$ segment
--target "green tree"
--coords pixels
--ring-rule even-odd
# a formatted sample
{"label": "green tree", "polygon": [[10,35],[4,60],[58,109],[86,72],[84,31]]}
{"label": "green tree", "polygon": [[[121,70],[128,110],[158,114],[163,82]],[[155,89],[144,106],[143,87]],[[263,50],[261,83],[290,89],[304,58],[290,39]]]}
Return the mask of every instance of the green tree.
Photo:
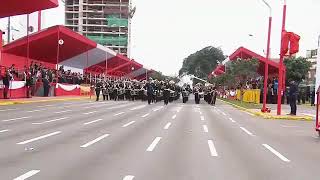
{"label": "green tree", "polygon": [[232,61],[230,68],[230,73],[234,75],[232,76],[242,85],[244,85],[247,80],[249,79],[258,77],[258,72],[257,74],[259,63],[260,62],[256,59],[236,59],[238,60]]}
{"label": "green tree", "polygon": [[311,62],[307,61],[307,59],[302,57],[297,57],[299,58],[293,57],[287,59],[286,60],[285,58],[284,63],[286,67],[286,80],[287,82],[294,81],[298,83],[302,82],[306,77],[306,76],[312,65],[311,66]]}
{"label": "green tree", "polygon": [[257,72],[259,64],[258,60],[256,59],[248,59],[250,60],[244,59],[236,59],[238,60],[231,61],[226,64],[226,72],[223,74],[219,76],[214,78],[212,81],[215,83],[223,86],[234,87],[238,85],[245,85],[245,82],[249,79],[258,77],[258,73]]}
{"label": "green tree", "polygon": [[224,60],[225,58],[221,49],[210,46],[208,46],[190,55],[186,58],[184,59],[182,67],[179,72],[179,75],[182,75],[183,73],[192,74],[198,77],[203,79],[207,79],[208,74],[212,72],[212,71],[217,65],[218,64]]}

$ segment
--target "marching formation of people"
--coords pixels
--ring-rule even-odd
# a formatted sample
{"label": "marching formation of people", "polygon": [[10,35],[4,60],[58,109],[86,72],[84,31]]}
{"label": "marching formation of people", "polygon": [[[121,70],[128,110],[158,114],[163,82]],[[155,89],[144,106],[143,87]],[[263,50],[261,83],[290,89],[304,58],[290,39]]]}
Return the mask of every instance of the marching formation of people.
{"label": "marching formation of people", "polygon": [[202,84],[199,83],[193,88],[193,92],[195,96],[195,103],[198,104],[200,103],[200,99],[202,98],[209,104],[214,106],[216,102],[217,95],[217,91],[215,86],[211,84],[206,84],[204,87]]}
{"label": "marching formation of people", "polygon": [[100,97],[100,94],[102,94],[103,100],[115,100],[113,101],[124,100],[133,101],[138,100],[147,101],[149,105],[152,103],[156,103],[163,100],[165,105],[168,105],[168,103],[173,101],[179,99],[181,91],[180,87],[176,85],[174,81],[163,81],[153,80],[151,77],[147,82],[146,80],[142,81],[125,79],[121,80],[117,80],[108,78],[104,79],[102,78],[100,79],[96,79],[92,82],[96,82],[93,87],[94,87],[96,96],[96,101],[99,101]]}

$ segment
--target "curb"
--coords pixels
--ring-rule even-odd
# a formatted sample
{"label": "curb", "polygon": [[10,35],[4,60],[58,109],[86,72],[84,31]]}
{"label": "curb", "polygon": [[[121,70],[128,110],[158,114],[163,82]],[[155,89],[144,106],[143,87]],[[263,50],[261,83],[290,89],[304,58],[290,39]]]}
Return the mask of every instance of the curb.
{"label": "curb", "polygon": [[245,108],[229,102],[225,101],[221,99],[218,100],[221,100],[223,102],[233,106],[234,107],[238,109],[242,110],[251,114],[255,116],[259,116],[265,119],[272,120],[287,120],[304,121],[313,121],[313,117],[309,116],[294,116],[282,115],[284,116],[270,115],[265,113],[252,111],[253,110],[247,109]]}
{"label": "curb", "polygon": [[89,97],[81,97],[77,98],[70,98],[54,99],[43,100],[27,101],[21,101],[5,102],[1,103],[0,101],[0,106],[14,105],[17,104],[29,104],[34,103],[49,102],[60,102],[72,100],[82,100],[89,99]]}

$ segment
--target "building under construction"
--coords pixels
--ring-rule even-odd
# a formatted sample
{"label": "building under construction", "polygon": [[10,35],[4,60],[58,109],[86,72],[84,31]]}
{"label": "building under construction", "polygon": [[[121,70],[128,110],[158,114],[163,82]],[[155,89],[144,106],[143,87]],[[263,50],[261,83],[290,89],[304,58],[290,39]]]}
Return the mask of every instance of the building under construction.
{"label": "building under construction", "polygon": [[95,41],[99,44],[104,45],[123,55],[130,57],[130,34],[131,19],[136,9],[132,9],[131,0],[65,0],[65,23],[67,27]]}

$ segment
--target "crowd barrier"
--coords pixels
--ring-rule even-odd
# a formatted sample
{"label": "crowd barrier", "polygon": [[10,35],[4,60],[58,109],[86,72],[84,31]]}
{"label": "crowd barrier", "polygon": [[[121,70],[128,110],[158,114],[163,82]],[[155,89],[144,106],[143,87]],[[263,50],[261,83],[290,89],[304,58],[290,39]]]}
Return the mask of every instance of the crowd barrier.
{"label": "crowd barrier", "polygon": [[[89,85],[77,85],[69,84],[55,83],[51,83],[50,86],[49,92],[49,96],[88,96],[92,93],[91,89]],[[24,81],[10,81],[10,84],[8,92],[8,97],[16,99],[17,98],[26,98],[27,96],[27,91],[26,82]],[[44,92],[43,83],[41,82],[37,82],[32,88],[34,89],[30,90],[32,89],[29,90],[34,92],[34,96],[40,96],[40,97],[44,96]],[[4,99],[4,91],[5,87],[3,84],[2,80],[0,80],[0,99]]]}
{"label": "crowd barrier", "polygon": [[[242,93],[243,93],[242,97],[242,101],[244,102],[260,104],[260,93],[261,95],[260,89],[251,89],[249,90],[243,90]],[[237,90],[237,100],[241,100],[241,90]]]}

